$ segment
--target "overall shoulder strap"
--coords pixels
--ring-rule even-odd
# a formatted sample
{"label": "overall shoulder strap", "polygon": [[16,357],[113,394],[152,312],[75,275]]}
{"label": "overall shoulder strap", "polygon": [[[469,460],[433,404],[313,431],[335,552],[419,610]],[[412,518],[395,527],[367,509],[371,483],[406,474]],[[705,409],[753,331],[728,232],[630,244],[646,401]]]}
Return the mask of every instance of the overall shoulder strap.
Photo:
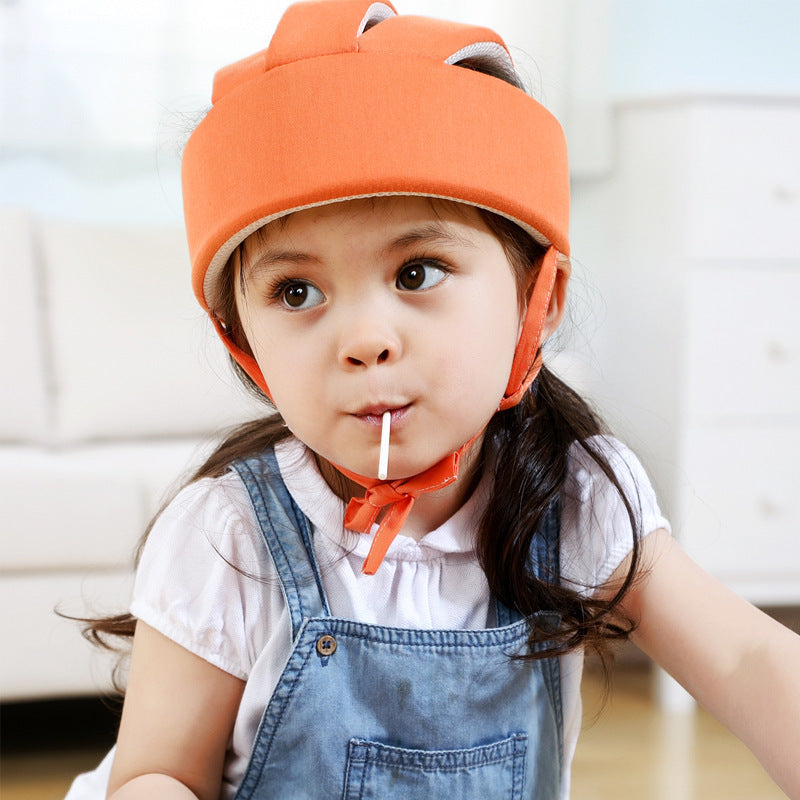
{"label": "overall shoulder strap", "polygon": [[544,519],[532,542],[532,561],[534,573],[537,577],[552,583],[557,583],[560,579],[560,533],[561,511],[561,498],[559,494],[551,502]]}
{"label": "overall shoulder strap", "polygon": [[290,614],[294,639],[306,618],[330,615],[313,546],[309,521],[293,500],[281,477],[274,451],[270,448],[259,456],[233,462],[232,466],[238,473],[248,493],[265,542],[275,564]]}
{"label": "overall shoulder strap", "polygon": [[[539,528],[533,538],[531,548],[531,565],[535,576],[550,582],[558,582],[560,578],[560,535],[561,503],[559,495],[551,503]],[[495,604],[498,628],[520,620],[519,613],[508,608],[496,599]]]}

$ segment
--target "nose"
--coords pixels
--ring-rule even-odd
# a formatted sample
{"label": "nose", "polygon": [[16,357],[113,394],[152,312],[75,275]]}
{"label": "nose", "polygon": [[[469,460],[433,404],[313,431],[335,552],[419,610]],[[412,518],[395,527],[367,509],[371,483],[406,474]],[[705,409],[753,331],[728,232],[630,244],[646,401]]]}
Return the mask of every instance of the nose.
{"label": "nose", "polygon": [[343,324],[339,342],[338,359],[340,364],[347,369],[365,368],[382,364],[390,363],[399,358],[402,349],[399,335],[387,318],[376,314],[361,314],[351,313]]}

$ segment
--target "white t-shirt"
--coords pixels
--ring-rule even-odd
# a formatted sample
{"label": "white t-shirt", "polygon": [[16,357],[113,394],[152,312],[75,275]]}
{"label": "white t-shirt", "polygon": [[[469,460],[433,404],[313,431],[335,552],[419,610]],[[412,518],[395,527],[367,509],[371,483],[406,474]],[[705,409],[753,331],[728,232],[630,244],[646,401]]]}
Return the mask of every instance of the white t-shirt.
{"label": "white t-shirt", "polygon": [[[291,651],[291,626],[280,584],[253,513],[247,493],[236,472],[197,481],[180,492],[153,526],[138,570],[131,613],[197,655],[247,683],[235,723],[224,774],[223,797],[231,797],[243,775],[262,714]],[[394,540],[376,574],[368,577],[360,572],[373,537],[343,530],[344,503],[327,487],[306,447],[293,438],[275,447],[281,475],[294,500],[311,522],[315,549],[332,615],[363,622],[403,628],[481,629],[494,624],[487,581],[477,561],[474,546],[477,525],[490,488],[488,475],[455,515],[418,542],[401,534]],[[574,446],[562,499],[561,554],[562,581],[587,593],[604,583],[630,551],[632,538],[627,511],[607,478],[581,448]],[[638,499],[643,533],[667,527],[644,469],[631,451],[612,438],[597,439],[629,498]],[[565,769],[562,797],[569,796],[569,771],[581,723],[580,684],[584,654],[578,650],[561,657]],[[66,800],[99,800],[104,796],[111,760],[111,753],[96,771],[77,778]]]}

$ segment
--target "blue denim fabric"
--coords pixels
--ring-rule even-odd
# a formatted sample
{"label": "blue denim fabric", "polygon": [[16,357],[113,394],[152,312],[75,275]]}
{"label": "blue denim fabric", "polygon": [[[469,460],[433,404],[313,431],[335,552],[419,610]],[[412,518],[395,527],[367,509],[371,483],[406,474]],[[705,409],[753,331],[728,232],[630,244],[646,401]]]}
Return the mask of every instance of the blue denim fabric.
{"label": "blue denim fabric", "polygon": [[[290,496],[280,476],[273,452],[234,464],[247,489],[283,587],[292,621],[294,648],[263,716],[248,767],[235,800],[302,800],[306,798],[342,798],[346,800],[488,800],[496,798],[549,800],[560,796],[563,729],[558,658],[521,663],[508,657],[527,648],[528,623],[497,602],[498,627],[484,630],[410,630],[366,624],[330,616],[311,540],[310,524]],[[535,570],[558,569],[559,506],[554,503],[532,553]],[[543,612],[542,622],[555,624],[554,615]]]}

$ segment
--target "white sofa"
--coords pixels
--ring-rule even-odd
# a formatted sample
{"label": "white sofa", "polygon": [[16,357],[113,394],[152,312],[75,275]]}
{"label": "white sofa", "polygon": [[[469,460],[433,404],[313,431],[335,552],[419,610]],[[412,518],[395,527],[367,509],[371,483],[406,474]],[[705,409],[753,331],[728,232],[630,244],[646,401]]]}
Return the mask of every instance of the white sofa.
{"label": "white sofa", "polygon": [[213,434],[224,426],[264,412],[237,384],[189,288],[188,254],[180,228],[112,228],[34,218],[23,209],[0,207],[0,316],[5,324],[0,346],[4,386],[0,401],[0,641],[0,699],[7,701],[95,693],[109,687],[110,663],[83,640],[77,625],[56,616],[54,607],[74,615],[125,611],[129,597],[134,548],[147,523],[177,479],[207,451]]}

